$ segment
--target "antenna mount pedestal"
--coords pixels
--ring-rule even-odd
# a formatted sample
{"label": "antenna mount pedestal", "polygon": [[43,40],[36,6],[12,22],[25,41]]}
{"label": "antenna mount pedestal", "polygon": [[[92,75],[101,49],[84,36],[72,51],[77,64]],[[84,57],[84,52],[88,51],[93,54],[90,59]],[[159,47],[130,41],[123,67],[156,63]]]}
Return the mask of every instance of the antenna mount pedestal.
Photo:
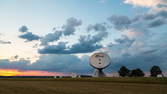
{"label": "antenna mount pedestal", "polygon": [[102,70],[103,69],[95,69],[95,71],[93,75],[93,77],[106,77],[106,76]]}

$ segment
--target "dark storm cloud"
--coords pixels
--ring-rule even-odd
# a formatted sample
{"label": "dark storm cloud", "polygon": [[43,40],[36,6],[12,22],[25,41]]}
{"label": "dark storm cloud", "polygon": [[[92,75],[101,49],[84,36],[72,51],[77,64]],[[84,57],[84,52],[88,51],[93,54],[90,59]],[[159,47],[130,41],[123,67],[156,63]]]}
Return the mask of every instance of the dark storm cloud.
{"label": "dark storm cloud", "polygon": [[82,53],[86,53],[95,51],[97,49],[102,48],[102,46],[98,44],[102,39],[103,41],[103,38],[107,36],[108,33],[106,32],[101,32],[93,36],[87,35],[89,36],[80,36],[79,41],[78,43],[74,44],[73,45],[69,47],[69,45],[67,48],[66,44],[68,43],[61,42],[56,45],[48,45],[43,48],[44,49],[39,49],[39,53],[42,54],[69,54]]}
{"label": "dark storm cloud", "polygon": [[26,40],[26,42],[34,41],[35,40],[39,40],[41,38],[39,36],[34,34],[31,32],[27,32],[23,34],[18,37]]}
{"label": "dark storm cloud", "polygon": [[6,41],[0,40],[0,44],[11,44],[11,42],[10,41]]}

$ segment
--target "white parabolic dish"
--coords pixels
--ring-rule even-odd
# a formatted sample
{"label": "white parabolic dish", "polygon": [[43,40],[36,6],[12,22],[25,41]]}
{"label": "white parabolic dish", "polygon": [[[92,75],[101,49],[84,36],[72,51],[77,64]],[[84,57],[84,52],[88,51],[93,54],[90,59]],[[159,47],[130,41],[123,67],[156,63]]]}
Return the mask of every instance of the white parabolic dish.
{"label": "white parabolic dish", "polygon": [[89,60],[90,65],[94,67],[94,68],[101,69],[105,68],[110,65],[111,61],[110,57],[106,54],[104,53],[94,53],[90,58],[90,62]]}

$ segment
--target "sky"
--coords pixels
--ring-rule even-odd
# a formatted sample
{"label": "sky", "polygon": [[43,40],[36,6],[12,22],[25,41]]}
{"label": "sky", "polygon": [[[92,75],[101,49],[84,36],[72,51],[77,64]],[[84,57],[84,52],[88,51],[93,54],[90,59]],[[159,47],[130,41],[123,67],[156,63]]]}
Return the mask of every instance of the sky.
{"label": "sky", "polygon": [[89,64],[89,56],[96,52],[102,52],[106,53],[110,56],[112,61],[110,66],[104,70],[109,74],[118,71],[121,66],[126,66],[130,69],[140,68],[147,73],[154,64],[161,67],[162,71],[167,72],[167,63],[166,59],[167,49],[166,29],[167,25],[167,0],[0,0],[0,64],[0,75],[41,75],[42,73],[45,75],[60,75],[73,73],[80,74],[91,74],[94,70]]}

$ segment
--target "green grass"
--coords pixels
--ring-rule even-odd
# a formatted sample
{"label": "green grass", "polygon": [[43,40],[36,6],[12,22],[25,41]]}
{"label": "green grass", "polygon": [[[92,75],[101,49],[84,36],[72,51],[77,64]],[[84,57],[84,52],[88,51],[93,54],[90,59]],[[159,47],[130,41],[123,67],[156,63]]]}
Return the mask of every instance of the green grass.
{"label": "green grass", "polygon": [[76,78],[78,79],[70,78],[61,78],[57,79],[47,78],[39,79],[41,78],[8,78],[2,79],[1,77],[0,82],[0,94],[167,94],[167,78]]}

